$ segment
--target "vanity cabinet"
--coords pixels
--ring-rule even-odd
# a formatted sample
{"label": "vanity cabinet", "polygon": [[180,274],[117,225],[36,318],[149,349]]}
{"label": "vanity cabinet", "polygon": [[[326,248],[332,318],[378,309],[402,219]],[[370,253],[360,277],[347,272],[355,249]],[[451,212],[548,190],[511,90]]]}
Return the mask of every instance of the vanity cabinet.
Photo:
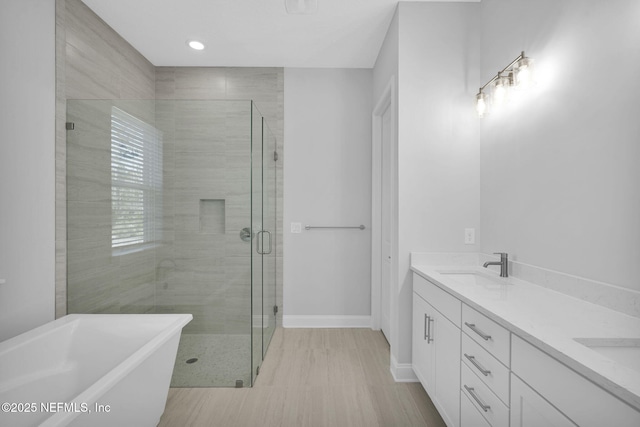
{"label": "vanity cabinet", "polygon": [[503,364],[508,367],[510,362],[510,332],[506,329],[479,312],[465,304],[462,304],[462,328],[465,333],[489,353]]}
{"label": "vanity cabinet", "polygon": [[[461,369],[461,387],[460,392],[468,398],[480,416],[484,418],[492,427],[509,427],[509,407],[501,401],[493,392],[466,364],[462,364]],[[474,424],[461,424],[461,427],[474,427]]]}
{"label": "vanity cabinet", "polygon": [[507,406],[509,402],[509,379],[510,371],[508,367],[504,365],[489,352],[479,345],[465,333],[462,334],[462,345],[461,360],[470,370],[474,372],[483,383]]}
{"label": "vanity cabinet", "polygon": [[460,395],[459,391],[460,373],[460,340],[461,332],[459,327],[461,302],[421,277],[414,274],[413,317],[413,352],[412,357],[413,369],[448,427],[456,427],[460,425]]}
{"label": "vanity cabinet", "polygon": [[413,301],[413,310],[412,365],[414,372],[427,391],[431,391],[435,382],[434,378],[435,372],[433,365],[435,357],[435,346],[430,343],[429,339],[431,323],[430,316],[435,310],[425,301],[421,297],[414,294]]}
{"label": "vanity cabinet", "polygon": [[511,421],[511,427],[536,427],[540,426],[561,427],[575,427],[575,424],[542,397],[534,390],[521,381],[517,376],[512,374],[511,379],[511,396],[512,396],[510,417]]}
{"label": "vanity cabinet", "polygon": [[490,423],[480,414],[468,396],[463,393],[462,392],[460,402],[461,400],[461,410],[460,423],[462,426],[485,427],[492,427]]}
{"label": "vanity cabinet", "polygon": [[475,301],[462,301],[419,275],[413,274],[413,369],[448,427],[536,427],[543,426],[568,427],[572,426],[589,427],[613,426],[618,427],[640,427],[640,411],[626,403],[544,351],[521,338],[507,323],[498,323],[474,308]]}
{"label": "vanity cabinet", "polygon": [[[511,421],[512,426],[531,425],[539,416],[549,421],[549,425],[560,426],[577,424],[582,427],[600,427],[604,426],[631,427],[640,426],[640,412],[625,403],[542,351],[516,335],[512,337],[512,351],[511,400],[512,404]],[[572,421],[573,424],[562,424],[564,418]]]}
{"label": "vanity cabinet", "polygon": [[461,427],[474,427],[477,423],[476,419],[482,418],[490,425],[494,427],[509,427],[509,376],[510,354],[510,332],[506,329],[466,304],[462,304],[462,324],[461,383],[460,391],[471,403],[477,412],[474,419],[467,418],[461,422]]}

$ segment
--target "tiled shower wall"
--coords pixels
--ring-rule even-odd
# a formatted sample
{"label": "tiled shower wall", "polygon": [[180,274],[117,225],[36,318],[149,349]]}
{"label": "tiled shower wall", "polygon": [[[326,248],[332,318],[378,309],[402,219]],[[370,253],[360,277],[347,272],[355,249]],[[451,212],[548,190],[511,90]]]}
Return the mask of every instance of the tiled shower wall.
{"label": "tiled shower wall", "polygon": [[[66,119],[67,99],[153,99],[155,95],[155,67],[134,49],[79,0],[56,0],[56,318],[67,314],[67,285],[68,277],[80,286],[87,285],[77,296],[86,296],[85,301],[75,301],[87,311],[113,311],[122,309],[120,295],[128,293],[140,283],[120,283],[119,272],[121,266],[125,271],[137,267],[138,277],[133,282],[148,280],[153,273],[151,254],[145,254],[145,259],[130,257],[112,259],[110,248],[98,249],[100,233],[108,233],[104,218],[107,201],[98,197],[103,193],[96,181],[85,175],[93,168],[104,173],[110,166],[104,160],[109,148],[97,144],[81,147],[86,155],[86,166],[79,175],[67,183]],[[71,196],[72,220],[86,223],[93,217],[102,215],[101,226],[93,234],[93,229],[80,226],[77,235],[70,230],[69,238],[75,243],[73,248],[67,248],[67,193]],[[86,130],[100,136],[100,126]],[[77,252],[69,256],[69,271],[67,267],[68,249]],[[96,190],[92,198],[80,198]],[[100,111],[93,111],[94,116],[101,116]],[[102,114],[102,121],[107,117]]]}
{"label": "tiled shower wall", "polygon": [[154,121],[154,101],[124,101],[74,100],[67,102],[68,119],[75,124],[75,129],[67,132],[67,210],[68,222],[74,226],[67,228],[67,312],[72,313],[150,313],[155,311],[155,248],[150,248],[133,252],[114,252],[111,243],[111,124],[112,104],[149,123]]}
{"label": "tiled shower wall", "polygon": [[[281,325],[282,313],[282,213],[283,164],[284,160],[283,149],[284,74],[282,68],[246,68],[156,67],[156,99],[193,100],[222,99],[230,101],[252,99],[276,138],[278,152],[276,194],[277,198],[276,263],[276,304],[280,307],[277,323]],[[243,267],[251,265],[238,258],[233,246],[239,243],[238,234],[240,229],[250,224],[242,222],[232,226],[228,224],[226,230],[229,247],[229,252],[225,283],[219,302],[225,301],[224,310],[218,310],[216,316],[225,315],[224,322],[226,332],[239,333],[238,329],[241,324],[241,318],[247,314],[239,295],[249,295],[248,291],[242,290],[240,283],[248,283],[249,278],[243,279],[243,275],[250,272]],[[226,178],[235,180],[234,164],[245,160],[227,157],[228,167],[232,168]],[[206,122],[193,124],[195,129],[206,126]],[[195,186],[192,191],[198,191]]]}
{"label": "tiled shower wall", "polygon": [[[67,231],[66,132],[66,99],[253,99],[270,126],[277,139],[279,153],[277,191],[277,303],[282,307],[282,244],[283,84],[283,70],[279,68],[177,68],[155,67],[118,35],[79,0],[56,0],[56,230],[56,317],[67,314]],[[141,260],[135,256],[116,259],[78,246],[79,256],[87,256],[86,260],[78,259],[76,274],[97,293],[93,301],[86,301],[87,306],[99,307],[126,311],[132,309],[144,311],[153,291],[161,310],[168,294],[163,281],[174,266],[164,258],[165,254],[157,254],[157,258]],[[203,195],[198,197],[198,210],[205,215],[224,209],[226,219],[233,204],[225,200],[223,208],[220,194]],[[227,316],[222,324],[231,332],[237,323],[231,313],[236,312],[238,299],[234,292],[241,292],[241,287],[236,287],[233,292],[227,292],[224,298]],[[120,281],[107,271],[114,268],[134,270],[136,279],[128,283]],[[134,293],[140,306],[132,307],[116,302],[116,294]],[[182,156],[181,162],[189,157],[187,149],[180,155],[176,145],[176,162]],[[158,289],[153,289],[148,285],[152,277],[157,280]],[[85,205],[85,215],[91,216],[93,206]],[[91,246],[85,236],[71,236]],[[109,265],[106,269],[90,268],[96,264]],[[197,251],[205,249],[196,244],[188,250]],[[91,278],[92,271],[103,276]],[[87,182],[80,175],[78,183]],[[74,194],[73,184],[68,193]],[[95,200],[86,203],[100,203]]]}
{"label": "tiled shower wall", "polygon": [[160,101],[156,103],[156,125],[163,133],[163,199],[162,244],[157,251],[158,278],[155,292],[157,312],[193,313],[194,319],[184,328],[187,333],[213,333],[250,334],[249,314],[251,309],[251,243],[240,240],[240,229],[251,226],[251,101]]}

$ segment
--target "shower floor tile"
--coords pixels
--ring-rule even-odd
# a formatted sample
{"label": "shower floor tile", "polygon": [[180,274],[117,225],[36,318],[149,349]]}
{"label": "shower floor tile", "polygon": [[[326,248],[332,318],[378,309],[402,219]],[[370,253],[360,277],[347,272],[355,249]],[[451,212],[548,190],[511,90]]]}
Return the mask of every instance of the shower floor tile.
{"label": "shower floor tile", "polygon": [[[236,380],[242,380],[244,387],[249,387],[251,383],[250,379],[251,371],[251,335],[196,334],[182,334],[178,350],[170,387],[236,387]],[[186,363],[189,359],[198,358],[194,363]]]}

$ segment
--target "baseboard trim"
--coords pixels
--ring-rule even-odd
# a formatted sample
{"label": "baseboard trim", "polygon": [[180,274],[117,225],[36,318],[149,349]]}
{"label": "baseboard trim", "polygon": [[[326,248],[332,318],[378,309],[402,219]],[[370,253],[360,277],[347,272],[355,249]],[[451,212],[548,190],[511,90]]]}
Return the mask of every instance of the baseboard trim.
{"label": "baseboard trim", "polygon": [[412,364],[402,363],[398,363],[394,356],[392,354],[390,359],[391,365],[390,370],[393,377],[396,382],[419,382],[419,380],[412,368]]}
{"label": "baseboard trim", "polygon": [[329,315],[283,315],[282,323],[284,328],[371,328],[371,316],[361,316],[347,315],[343,316]]}

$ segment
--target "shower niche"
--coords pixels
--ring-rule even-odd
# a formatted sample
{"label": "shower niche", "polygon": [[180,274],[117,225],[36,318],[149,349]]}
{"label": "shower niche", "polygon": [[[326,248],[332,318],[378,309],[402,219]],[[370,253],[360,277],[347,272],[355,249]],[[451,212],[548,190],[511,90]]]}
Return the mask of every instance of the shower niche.
{"label": "shower niche", "polygon": [[225,230],[225,199],[200,199],[200,232],[206,234],[224,234]]}
{"label": "shower niche", "polygon": [[231,387],[252,385],[275,329],[276,281],[276,163],[275,159],[276,139],[253,101],[223,100],[67,100],[67,121],[75,124],[67,134],[67,313],[191,313],[195,318],[183,330],[172,381],[174,387]]}

